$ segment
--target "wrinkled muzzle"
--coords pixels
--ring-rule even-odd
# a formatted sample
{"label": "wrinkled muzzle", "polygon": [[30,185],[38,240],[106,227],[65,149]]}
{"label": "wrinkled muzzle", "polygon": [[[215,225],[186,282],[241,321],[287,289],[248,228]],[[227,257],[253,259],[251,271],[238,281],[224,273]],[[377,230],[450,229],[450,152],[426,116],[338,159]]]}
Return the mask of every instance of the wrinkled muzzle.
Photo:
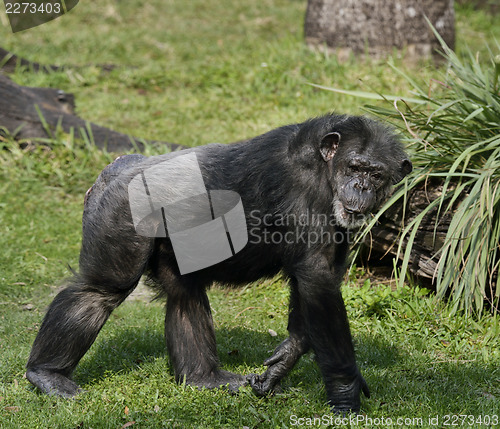
{"label": "wrinkled muzzle", "polygon": [[346,212],[350,214],[365,214],[369,212],[374,208],[376,201],[375,192],[361,180],[353,179],[346,184],[339,196]]}

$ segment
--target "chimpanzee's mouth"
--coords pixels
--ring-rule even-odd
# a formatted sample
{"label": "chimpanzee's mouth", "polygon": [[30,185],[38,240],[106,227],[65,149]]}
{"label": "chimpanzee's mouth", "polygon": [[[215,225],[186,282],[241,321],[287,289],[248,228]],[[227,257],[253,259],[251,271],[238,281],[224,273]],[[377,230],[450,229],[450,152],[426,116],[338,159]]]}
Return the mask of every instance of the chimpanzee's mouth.
{"label": "chimpanzee's mouth", "polygon": [[345,207],[345,206],[339,199],[334,202],[334,214],[337,221],[340,225],[346,228],[358,228],[365,223],[366,215],[362,213],[355,212]]}

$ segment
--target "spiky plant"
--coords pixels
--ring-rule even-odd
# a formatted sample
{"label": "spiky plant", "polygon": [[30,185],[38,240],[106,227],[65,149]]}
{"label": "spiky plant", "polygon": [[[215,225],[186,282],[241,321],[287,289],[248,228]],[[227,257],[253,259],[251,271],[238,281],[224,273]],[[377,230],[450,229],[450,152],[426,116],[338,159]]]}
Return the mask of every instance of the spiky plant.
{"label": "spiky plant", "polygon": [[[437,254],[438,262],[435,274],[437,298],[449,297],[453,310],[482,313],[486,301],[493,312],[497,311],[500,302],[500,286],[497,279],[500,261],[500,56],[489,49],[489,57],[486,62],[469,52],[465,59],[460,59],[435,32],[440,41],[448,67],[441,74],[433,91],[395,68],[397,72],[403,75],[413,87],[411,98],[380,96],[358,92],[350,92],[354,95],[385,99],[394,106],[365,106],[370,112],[387,120],[401,128],[412,153],[414,170],[405,183],[375,217],[363,234],[368,234],[370,229],[388,208],[404,199],[412,189],[431,179],[438,179],[443,185],[441,196],[433,201],[404,227],[401,236],[406,239],[406,247],[403,252],[402,273],[406,271],[419,226],[424,218],[433,210],[437,211],[436,225],[447,214],[452,216],[444,243]],[[500,53],[500,44],[494,48]]]}

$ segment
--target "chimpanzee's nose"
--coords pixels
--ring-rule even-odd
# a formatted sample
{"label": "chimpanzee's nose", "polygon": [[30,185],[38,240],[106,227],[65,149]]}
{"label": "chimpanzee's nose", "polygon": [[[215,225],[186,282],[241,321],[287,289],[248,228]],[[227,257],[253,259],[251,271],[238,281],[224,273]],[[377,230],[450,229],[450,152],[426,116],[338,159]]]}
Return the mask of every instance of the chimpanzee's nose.
{"label": "chimpanzee's nose", "polygon": [[360,212],[359,208],[358,207],[354,207],[344,206],[344,211],[349,214],[359,214]]}

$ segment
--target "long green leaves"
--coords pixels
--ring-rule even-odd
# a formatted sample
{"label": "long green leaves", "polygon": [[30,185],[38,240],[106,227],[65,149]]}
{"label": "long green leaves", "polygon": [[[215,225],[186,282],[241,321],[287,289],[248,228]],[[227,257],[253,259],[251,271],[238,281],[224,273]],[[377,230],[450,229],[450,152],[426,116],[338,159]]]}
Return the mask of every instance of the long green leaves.
{"label": "long green leaves", "polygon": [[[430,211],[438,208],[437,225],[445,215],[452,215],[445,241],[437,255],[439,259],[435,275],[438,298],[449,297],[452,310],[481,313],[486,302],[492,311],[497,311],[500,301],[500,286],[497,279],[500,262],[500,56],[490,51],[490,57],[485,62],[470,53],[462,60],[444,43],[436,32],[449,67],[430,85],[421,85],[395,68],[414,88],[410,98],[372,94],[369,98],[390,100],[393,106],[365,106],[369,111],[388,120],[403,130],[411,151],[415,170],[407,180],[406,186],[398,191],[369,225],[368,231],[384,211],[417,186],[424,180],[437,179],[443,186],[442,194],[402,228],[401,243],[405,238],[406,248],[400,250],[402,257],[402,273],[406,271],[421,222]],[[363,93],[352,93],[363,98]],[[498,44],[495,50],[500,51]]]}

